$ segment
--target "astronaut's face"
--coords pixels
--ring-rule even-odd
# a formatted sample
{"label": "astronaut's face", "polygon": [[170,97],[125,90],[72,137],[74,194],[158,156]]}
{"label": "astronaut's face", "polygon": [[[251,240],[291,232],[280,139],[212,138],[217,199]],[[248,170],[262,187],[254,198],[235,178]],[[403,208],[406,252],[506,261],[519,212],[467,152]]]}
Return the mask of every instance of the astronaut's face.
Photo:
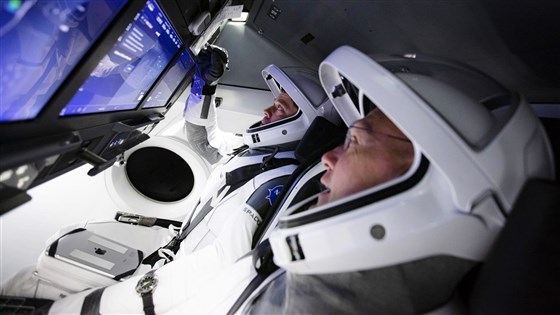
{"label": "astronaut's face", "polygon": [[320,181],[329,189],[320,194],[317,205],[328,203],[395,178],[405,173],[412,164],[414,153],[412,144],[396,126],[378,109],[375,109],[364,118],[355,122],[348,130],[347,137],[344,144],[324,154],[322,158],[322,162],[327,170]]}
{"label": "astronaut's face", "polygon": [[261,121],[262,125],[268,124],[288,117],[292,116],[297,113],[298,107],[293,101],[287,93],[283,91],[275,99],[273,104],[269,107],[264,110],[264,115]]}

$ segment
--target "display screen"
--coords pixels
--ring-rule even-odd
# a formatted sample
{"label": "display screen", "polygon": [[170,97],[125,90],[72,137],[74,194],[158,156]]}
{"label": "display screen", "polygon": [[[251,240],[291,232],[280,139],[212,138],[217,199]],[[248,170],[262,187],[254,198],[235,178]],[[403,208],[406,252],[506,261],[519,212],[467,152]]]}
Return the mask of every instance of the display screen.
{"label": "display screen", "polygon": [[153,0],[149,0],[144,7],[134,18],[133,22],[128,25],[125,31],[118,39],[107,55],[103,57],[89,77],[66,106],[60,111],[60,116],[66,116],[126,110],[135,109],[144,98],[147,92],[178,51],[182,45],[181,41],[157,3]]}
{"label": "display screen", "polygon": [[40,1],[2,0],[0,10],[0,71],[0,122],[22,121],[35,118],[67,76],[123,6],[126,0],[74,0]]}
{"label": "display screen", "polygon": [[189,53],[185,49],[169,70],[165,73],[163,77],[156,86],[150,93],[146,99],[143,108],[151,108],[162,107],[168,104],[166,103],[195,64],[195,62]]}

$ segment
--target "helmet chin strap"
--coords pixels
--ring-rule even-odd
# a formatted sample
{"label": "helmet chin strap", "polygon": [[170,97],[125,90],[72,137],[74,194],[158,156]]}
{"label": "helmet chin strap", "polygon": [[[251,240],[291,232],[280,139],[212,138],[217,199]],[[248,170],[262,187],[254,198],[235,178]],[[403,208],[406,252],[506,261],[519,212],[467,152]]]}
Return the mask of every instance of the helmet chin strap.
{"label": "helmet chin strap", "polygon": [[273,160],[275,156],[279,151],[279,146],[275,146],[274,149],[274,151],[268,156],[264,158],[263,159],[261,166],[263,168],[265,168]]}

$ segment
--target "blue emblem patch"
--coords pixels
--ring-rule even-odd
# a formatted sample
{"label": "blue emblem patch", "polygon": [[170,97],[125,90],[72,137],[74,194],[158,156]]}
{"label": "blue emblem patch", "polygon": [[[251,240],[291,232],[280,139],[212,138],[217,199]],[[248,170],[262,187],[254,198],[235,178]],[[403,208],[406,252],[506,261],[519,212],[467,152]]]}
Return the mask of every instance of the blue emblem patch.
{"label": "blue emblem patch", "polygon": [[269,190],[268,188],[269,193],[267,197],[266,198],[269,202],[271,206],[277,198],[283,187],[283,185],[278,185]]}

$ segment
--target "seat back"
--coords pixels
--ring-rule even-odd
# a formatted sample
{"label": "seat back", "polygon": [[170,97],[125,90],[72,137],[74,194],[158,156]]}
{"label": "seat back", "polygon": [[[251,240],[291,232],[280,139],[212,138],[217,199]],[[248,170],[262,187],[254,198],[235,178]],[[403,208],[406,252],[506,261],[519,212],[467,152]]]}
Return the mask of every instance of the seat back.
{"label": "seat back", "polygon": [[527,182],[517,200],[505,226],[480,272],[470,295],[469,304],[471,314],[551,314],[560,312],[560,183],[542,180],[532,180]]}

